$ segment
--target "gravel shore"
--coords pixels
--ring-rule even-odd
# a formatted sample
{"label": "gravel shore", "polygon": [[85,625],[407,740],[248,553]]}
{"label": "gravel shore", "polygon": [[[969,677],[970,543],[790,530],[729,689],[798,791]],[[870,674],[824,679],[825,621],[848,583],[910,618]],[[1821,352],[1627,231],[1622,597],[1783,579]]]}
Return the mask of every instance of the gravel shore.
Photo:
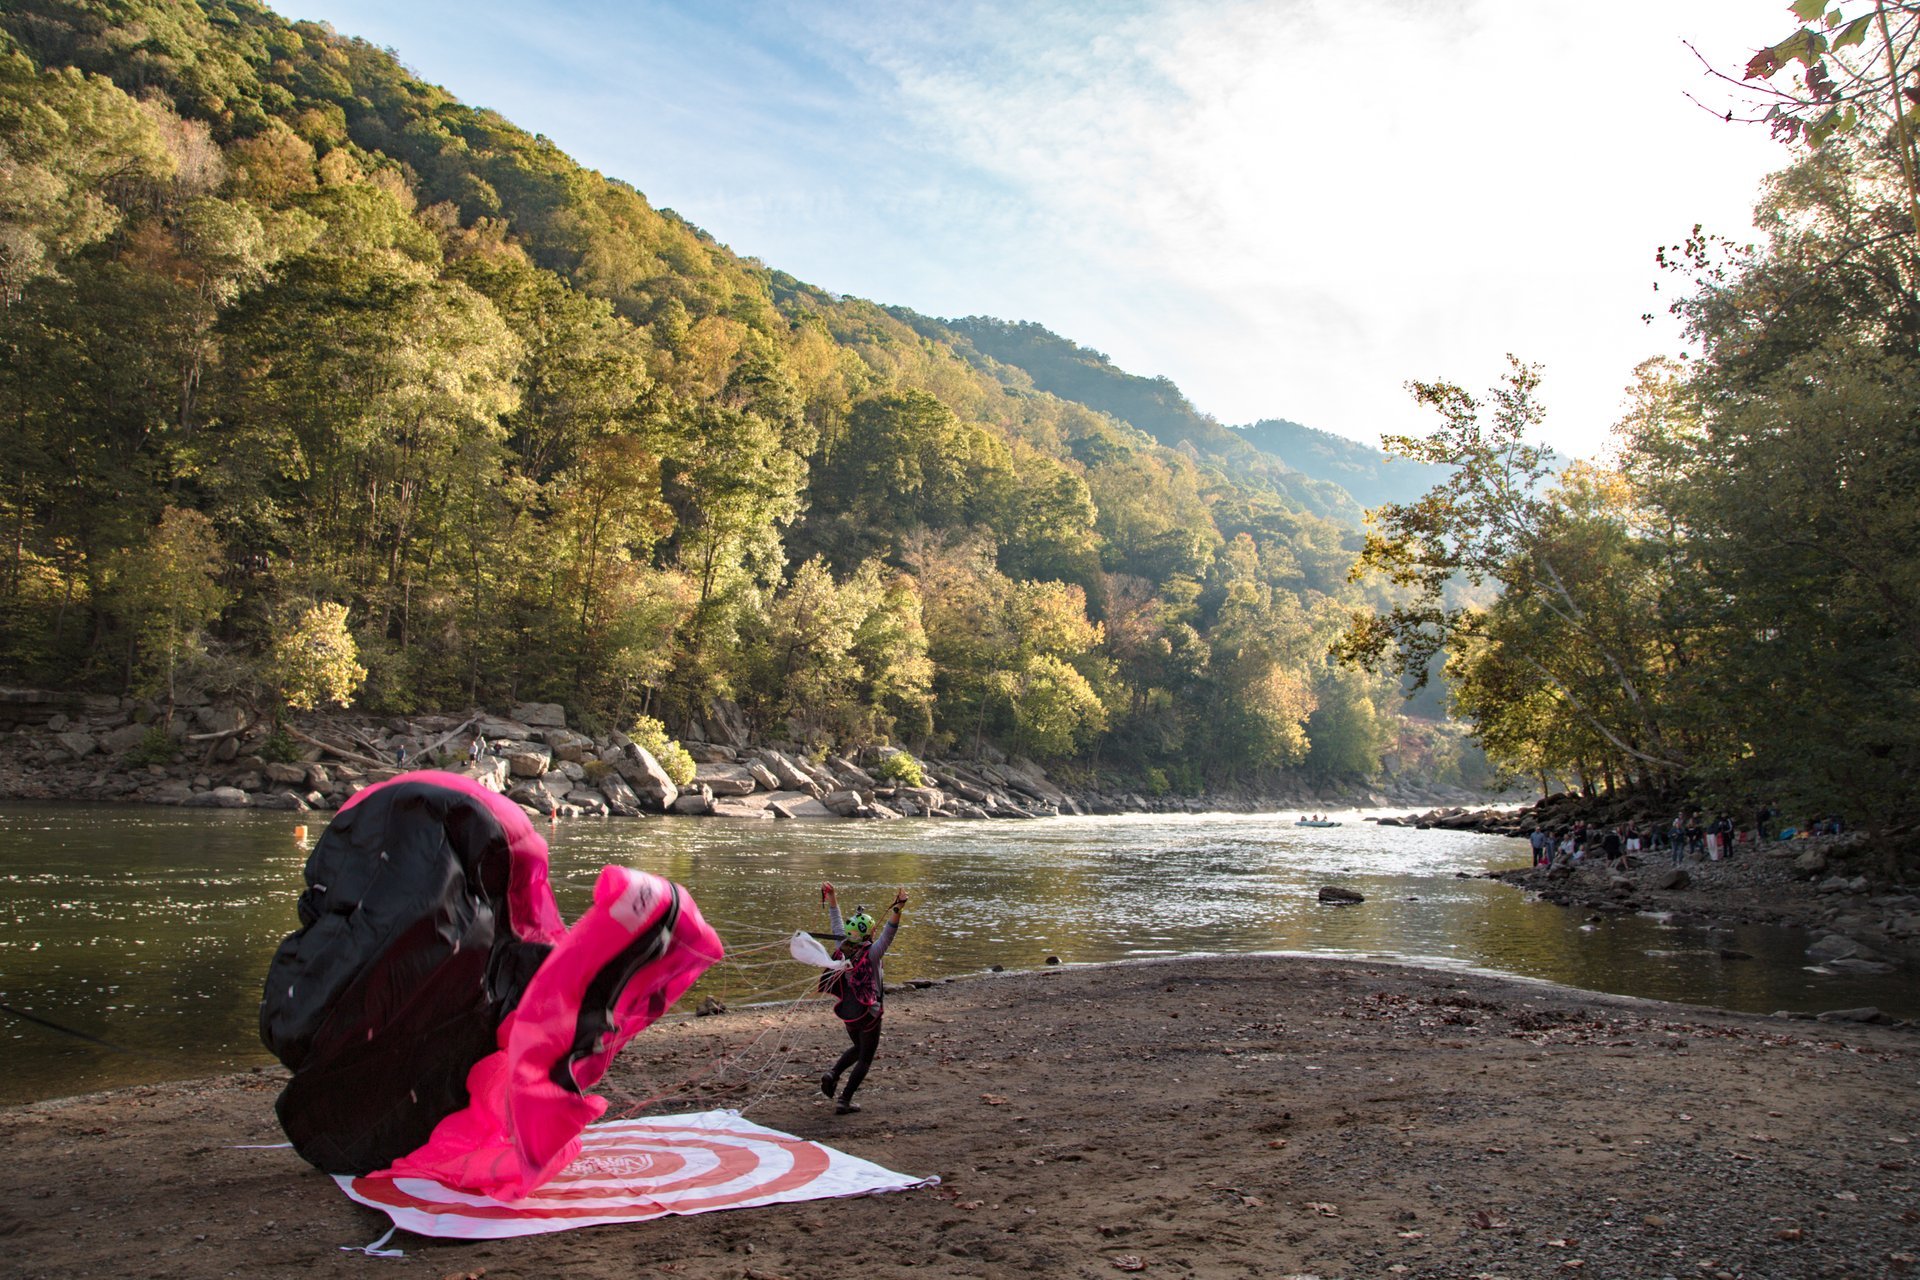
{"label": "gravel shore", "polygon": [[[1875,1277],[1908,1275],[1920,1250],[1920,1040],[1912,1029],[1775,1019],[1610,997],[1477,974],[1304,957],[1195,959],[984,976],[890,995],[886,1038],[859,1115],[835,1116],[814,1083],[842,1039],[823,1006],[669,1020],[636,1040],[608,1078],[615,1107],[681,1081],[665,1111],[745,1105],[749,1118],[943,1183],[886,1197],[740,1210],[474,1245],[395,1237],[407,1259],[385,1264],[339,1248],[367,1244],[387,1226],[285,1150],[245,1148],[282,1141],[272,1113],[274,1072],[137,1088],[0,1110],[0,1273],[23,1276],[364,1275],[370,1266],[418,1276],[551,1277],[1081,1276],[1414,1277]],[[738,1072],[712,1072],[716,1060],[747,1047]]]}

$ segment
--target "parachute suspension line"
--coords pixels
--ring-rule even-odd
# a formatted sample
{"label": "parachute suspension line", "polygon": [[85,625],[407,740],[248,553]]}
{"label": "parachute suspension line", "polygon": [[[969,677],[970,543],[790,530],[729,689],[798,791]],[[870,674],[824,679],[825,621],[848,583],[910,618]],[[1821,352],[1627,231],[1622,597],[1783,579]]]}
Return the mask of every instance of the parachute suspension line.
{"label": "parachute suspension line", "polygon": [[[707,1064],[670,1083],[660,1086],[643,1096],[624,1089],[618,1091],[617,1107],[610,1109],[607,1119],[628,1119],[661,1102],[689,1094],[704,1084],[720,1080],[749,1061],[771,1036],[775,1041],[767,1051],[767,1063],[764,1067],[746,1069],[749,1082],[737,1090],[751,1095],[735,1108],[743,1111],[771,1091],[766,1079],[776,1080],[791,1059],[795,1047],[786,1034],[795,1024],[794,1014],[809,1000],[814,978],[805,979],[807,989],[762,1018],[762,1027],[749,1041],[737,1049],[723,1053]],[[763,1082],[756,1091],[753,1081]]]}

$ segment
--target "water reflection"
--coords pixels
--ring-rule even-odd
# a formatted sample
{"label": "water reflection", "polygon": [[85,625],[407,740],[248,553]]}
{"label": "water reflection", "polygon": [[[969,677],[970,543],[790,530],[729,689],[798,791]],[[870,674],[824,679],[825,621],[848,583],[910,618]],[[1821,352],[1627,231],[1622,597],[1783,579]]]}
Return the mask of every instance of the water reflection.
{"label": "water reflection", "polygon": [[[686,820],[565,824],[552,832],[554,885],[569,918],[585,907],[600,864],[623,861],[687,883],[738,956],[695,988],[733,1001],[796,994],[812,975],[768,948],[794,929],[823,927],[818,884],[833,879],[847,904],[883,905],[895,884],[909,887],[915,901],[887,969],[893,979],[961,974],[999,965],[1014,968],[1185,953],[1278,951],[1396,957],[1498,970],[1599,990],[1761,1011],[1873,1004],[1907,1017],[1920,1013],[1920,999],[1899,975],[1879,979],[1812,974],[1803,967],[1801,936],[1759,928],[1710,933],[1634,916],[1593,923],[1474,875],[1519,861],[1525,846],[1496,837],[1375,827],[1348,813],[1341,828],[1300,829],[1279,818],[1231,815],[963,823],[759,823]],[[0,1081],[0,1103],[265,1063],[255,1029],[259,985],[274,947],[293,926],[304,851],[293,843],[291,816],[159,809],[0,805],[0,1003],[118,1045],[117,1053],[11,1015],[0,1016],[0,1041],[12,1069]],[[1368,900],[1357,908],[1320,905],[1314,893],[1328,882],[1357,888]]]}

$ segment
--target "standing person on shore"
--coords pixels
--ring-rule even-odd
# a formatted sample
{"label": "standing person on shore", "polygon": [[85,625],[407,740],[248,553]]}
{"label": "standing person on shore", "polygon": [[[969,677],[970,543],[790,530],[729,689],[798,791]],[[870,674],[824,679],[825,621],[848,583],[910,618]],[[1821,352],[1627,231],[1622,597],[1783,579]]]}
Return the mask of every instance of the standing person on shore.
{"label": "standing person on shore", "polygon": [[833,884],[823,882],[820,893],[827,907],[830,932],[839,943],[833,957],[849,962],[846,968],[831,973],[824,988],[837,996],[834,1012],[844,1022],[851,1044],[820,1080],[821,1093],[833,1099],[843,1073],[847,1077],[835,1109],[837,1115],[861,1110],[854,1097],[875,1059],[881,1033],[884,1009],[883,957],[896,935],[908,897],[904,888],[898,888],[885,924],[875,936],[873,919],[863,908],[843,920]]}

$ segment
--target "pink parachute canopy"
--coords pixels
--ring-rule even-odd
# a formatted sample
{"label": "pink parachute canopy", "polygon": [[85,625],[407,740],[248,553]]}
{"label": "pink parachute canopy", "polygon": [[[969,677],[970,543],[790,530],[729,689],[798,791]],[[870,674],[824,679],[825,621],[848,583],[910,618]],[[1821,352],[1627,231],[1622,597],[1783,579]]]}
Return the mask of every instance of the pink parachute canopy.
{"label": "pink parachute canopy", "polygon": [[328,1173],[417,1175],[502,1200],[526,1196],[574,1158],[582,1128],[605,1111],[606,1101],[589,1093],[623,1045],[666,1010],[724,951],[687,891],[657,876],[613,865],[601,870],[590,909],[570,930],[562,922],[547,879],[547,848],[519,807],[463,776],[420,770],[365,789],[341,808],[307,863],[299,930],[285,939],[270,968],[261,1013],[263,1039],[295,1073],[275,1107],[297,1151]]}

